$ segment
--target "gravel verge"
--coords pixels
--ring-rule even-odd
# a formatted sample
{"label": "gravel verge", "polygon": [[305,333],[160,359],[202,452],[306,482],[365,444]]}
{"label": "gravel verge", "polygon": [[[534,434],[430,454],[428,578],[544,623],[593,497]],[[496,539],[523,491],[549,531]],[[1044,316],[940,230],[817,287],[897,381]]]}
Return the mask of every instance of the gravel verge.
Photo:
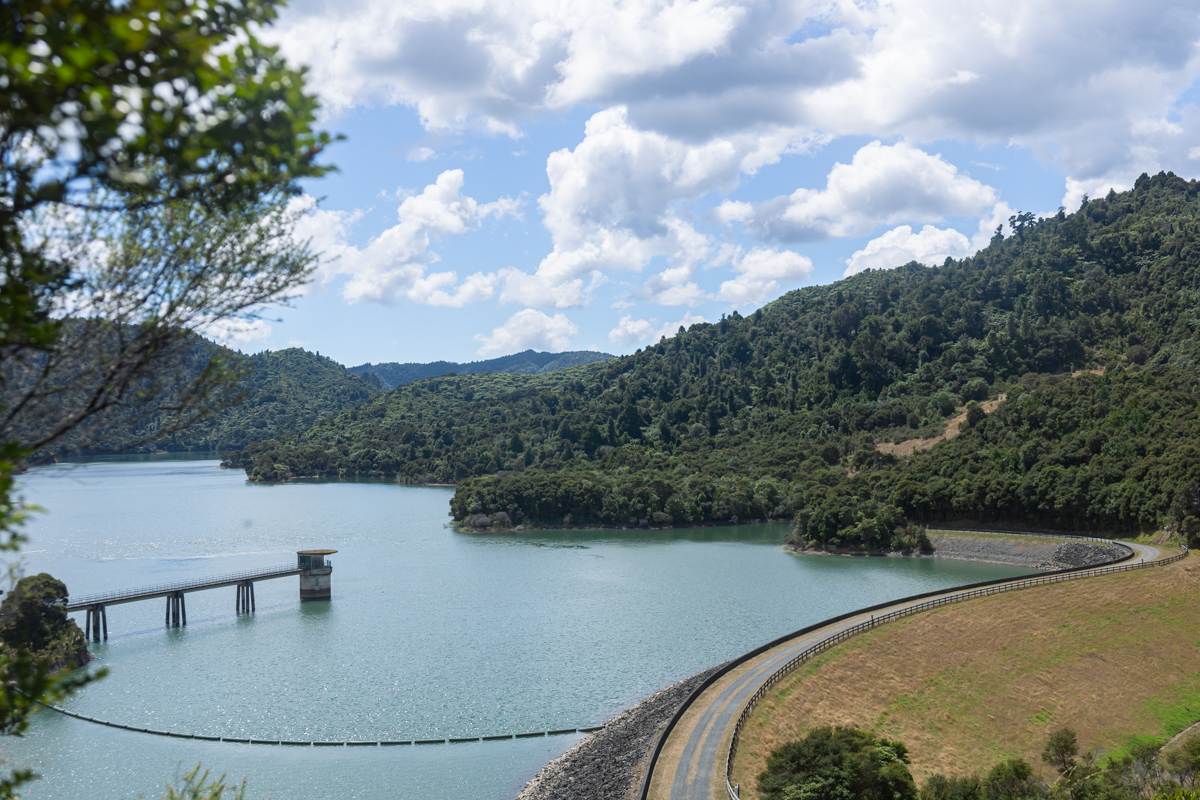
{"label": "gravel verge", "polygon": [[655,693],[609,720],[601,730],[587,736],[540,770],[518,795],[517,800],[632,800],[640,787],[646,759],[655,739],[678,708],[696,687],[717,668],[715,667],[685,679]]}

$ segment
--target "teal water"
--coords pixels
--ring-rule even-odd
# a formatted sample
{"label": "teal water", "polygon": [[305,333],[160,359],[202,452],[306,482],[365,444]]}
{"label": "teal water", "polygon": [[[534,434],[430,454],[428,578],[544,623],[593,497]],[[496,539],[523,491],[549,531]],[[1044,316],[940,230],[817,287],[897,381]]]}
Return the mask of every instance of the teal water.
{"label": "teal water", "polygon": [[[658,688],[818,619],[898,596],[1011,573],[1011,567],[925,559],[855,559],[793,556],[780,547],[786,528],[772,525],[651,532],[567,531],[482,536],[457,533],[448,526],[449,489],[344,483],[257,486],[212,461],[175,460],[61,465],[34,469],[20,481],[23,496],[47,509],[32,521],[22,559],[25,572],[48,571],[65,580],[74,595],[217,574],[292,561],[298,547],[335,547],[332,602],[299,604],[296,578],[258,583],[256,616],[236,618],[233,587],[188,595],[188,628],[164,630],[162,600],[110,607],[110,640],[93,651],[112,674],[71,701],[70,707],[89,715],[157,728],[225,736],[296,739],[400,739],[494,734],[597,724]],[[179,741],[113,730],[42,713],[24,740],[5,740],[3,757],[42,773],[27,798],[156,798],[166,782],[197,763],[247,782],[249,798],[422,798],[426,800],[502,800],[512,797],[543,764],[576,741],[571,737],[425,747],[300,749]]]}

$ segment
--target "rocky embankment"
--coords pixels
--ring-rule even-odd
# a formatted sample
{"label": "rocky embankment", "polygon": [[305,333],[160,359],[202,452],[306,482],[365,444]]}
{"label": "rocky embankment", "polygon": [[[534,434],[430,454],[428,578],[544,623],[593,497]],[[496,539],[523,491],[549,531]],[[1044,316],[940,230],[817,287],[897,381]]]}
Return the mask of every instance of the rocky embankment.
{"label": "rocky embankment", "polygon": [[990,534],[962,532],[929,532],[929,538],[933,548],[932,557],[991,562],[1031,567],[1043,571],[1098,565],[1109,562],[1125,554],[1124,548],[1093,541],[1079,541],[1024,535]]}
{"label": "rocky embankment", "polygon": [[690,677],[656,693],[610,720],[601,730],[589,735],[543,768],[523,789],[516,800],[633,800],[642,780],[646,758],[655,740],[671,717],[693,690],[717,668]]}

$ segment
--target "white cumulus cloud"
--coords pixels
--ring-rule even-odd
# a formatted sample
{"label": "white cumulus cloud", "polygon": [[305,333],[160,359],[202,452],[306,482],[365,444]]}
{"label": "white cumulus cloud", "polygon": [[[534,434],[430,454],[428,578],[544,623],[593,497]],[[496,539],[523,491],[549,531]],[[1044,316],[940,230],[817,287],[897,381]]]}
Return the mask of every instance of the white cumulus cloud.
{"label": "white cumulus cloud", "polygon": [[1025,146],[1080,181],[1131,180],[1138,172],[1176,165],[1200,131],[1194,112],[1171,124],[1175,103],[1200,73],[1200,15],[1186,0],[1148,0],[1134,4],[1112,0],[1045,4],[1039,0],[1015,0],[1002,6],[957,0],[887,0],[876,4],[841,4],[841,22],[864,37],[856,75],[804,93],[809,123],[833,133],[900,134],[915,140],[957,138]]}
{"label": "white cumulus cloud", "polygon": [[737,257],[733,263],[735,277],[721,283],[718,293],[721,299],[736,307],[743,308],[760,305],[780,293],[796,286],[813,271],[812,259],[789,250],[779,250],[767,248],[755,248]]}
{"label": "white cumulus cloud", "polygon": [[889,269],[915,261],[928,266],[940,265],[947,258],[962,258],[974,252],[969,239],[957,230],[924,225],[917,233],[907,224],[892,229],[868,242],[864,247],[854,252],[846,262],[845,276],[853,275],[866,269]]}
{"label": "white cumulus cloud", "polygon": [[731,188],[741,176],[779,159],[786,150],[811,146],[814,141],[805,131],[769,131],[690,143],[633,126],[623,106],[596,113],[586,122],[584,138],[575,148],[553,151],[546,162],[550,191],[539,198],[544,223],[552,238],[552,248],[531,274],[514,269],[503,272],[502,299],[529,305],[567,307],[585,302],[589,284],[609,270],[639,271],[657,257],[668,262],[660,286],[648,289],[657,301],[672,305],[695,303],[699,289],[689,282],[691,271],[707,256],[710,240],[682,216],[679,206],[714,191]]}
{"label": "white cumulus cloud", "polygon": [[626,346],[653,344],[664,338],[668,338],[677,334],[680,328],[686,329],[695,324],[707,321],[702,315],[686,314],[679,319],[662,323],[655,320],[639,318],[628,315],[622,315],[615,327],[608,332],[608,339],[615,344]]}
{"label": "white cumulus cloud", "polygon": [[628,315],[622,315],[615,326],[608,333],[609,340],[622,345],[645,342],[650,340],[656,328],[655,323],[648,319],[638,318]]}
{"label": "white cumulus cloud", "polygon": [[273,327],[263,319],[255,318],[230,318],[214,321],[202,326],[200,331],[207,337],[221,344],[232,347],[237,347],[261,341],[269,337],[273,331]]}
{"label": "white cumulus cloud", "polygon": [[725,220],[739,220],[768,238],[799,241],[865,234],[881,225],[909,221],[938,221],[950,216],[974,215],[994,205],[998,198],[992,188],[962,173],[950,162],[903,142],[888,146],[876,140],[858,149],[849,164],[836,163],[827,175],[825,187],[818,189],[800,188],[788,196],[775,198],[748,209],[747,204],[728,201],[717,209],[718,216]]}
{"label": "white cumulus cloud", "polygon": [[1125,186],[1142,170],[1184,169],[1200,130],[1195,100],[1184,95],[1200,76],[1200,15],[1189,0],[1009,1],[1000,6],[986,0],[804,0],[782,3],[729,0],[550,3],[543,0],[408,0],[305,0],[289,4],[266,35],[281,45],[288,58],[311,68],[311,82],[330,110],[391,103],[411,106],[429,129],[476,127],[518,136],[525,120],[557,108],[624,106],[636,126],[692,142],[772,127],[803,127],[832,135],[902,137],[918,143],[949,138],[1027,147],[1080,183]]}
{"label": "white cumulus cloud", "polygon": [[559,313],[551,316],[532,308],[526,308],[514,314],[502,324],[494,328],[490,334],[479,334],[474,337],[480,344],[477,352],[484,357],[510,353],[531,348],[558,351],[567,349],[573,336],[577,335],[578,329],[564,314]]}
{"label": "white cumulus cloud", "polygon": [[266,35],[279,44],[290,59],[309,66],[312,82],[327,107],[336,110],[371,104],[399,104],[414,107],[427,129],[478,127],[517,136],[523,120],[539,112],[589,103],[597,105],[635,103],[639,114],[674,135],[711,135],[743,118],[773,124],[796,113],[791,97],[802,87],[823,86],[854,74],[857,36],[840,30],[812,41],[792,41],[792,33],[806,21],[803,5],[748,2],[741,0],[639,0],[617,3],[582,0],[566,4],[534,0],[410,0],[402,4],[373,0],[310,0],[290,3]]}
{"label": "white cumulus cloud", "polygon": [[402,299],[429,305],[456,307],[492,296],[497,282],[496,276],[477,272],[460,279],[456,271],[431,271],[431,267],[440,260],[432,245],[440,238],[463,235],[477,229],[486,219],[516,215],[519,210],[519,201],[505,196],[484,204],[463,193],[464,173],[461,169],[445,170],[419,193],[404,197],[397,210],[397,222],[360,248],[348,243],[349,227],[357,218],[357,213],[320,210],[309,200],[301,201],[311,205],[298,226],[298,235],[311,241],[314,248],[323,254],[323,272],[326,281],[341,277],[345,279],[341,294],[349,302],[372,301],[389,303]]}

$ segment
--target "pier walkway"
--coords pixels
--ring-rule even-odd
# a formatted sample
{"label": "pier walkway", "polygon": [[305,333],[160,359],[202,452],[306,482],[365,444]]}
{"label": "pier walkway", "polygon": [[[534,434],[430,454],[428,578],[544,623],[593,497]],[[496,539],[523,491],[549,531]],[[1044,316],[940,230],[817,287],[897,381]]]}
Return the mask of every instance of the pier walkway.
{"label": "pier walkway", "polygon": [[68,600],[67,611],[84,610],[95,605],[105,606],[163,597],[179,592],[190,592],[234,585],[247,581],[264,580],[301,574],[300,569],[291,564],[246,571],[206,578],[140,587],[135,589],[125,590],[72,597]]}
{"label": "pier walkway", "polygon": [[295,576],[300,576],[300,600],[328,600],[330,596],[329,578],[333,565],[324,559],[337,551],[328,549],[297,550],[297,562],[221,575],[67,598],[67,612],[86,611],[84,633],[90,641],[99,642],[108,638],[107,606],[166,597],[165,624],[169,627],[187,626],[186,593],[232,586],[236,587],[236,614],[253,613],[256,609],[254,585],[259,581]]}

